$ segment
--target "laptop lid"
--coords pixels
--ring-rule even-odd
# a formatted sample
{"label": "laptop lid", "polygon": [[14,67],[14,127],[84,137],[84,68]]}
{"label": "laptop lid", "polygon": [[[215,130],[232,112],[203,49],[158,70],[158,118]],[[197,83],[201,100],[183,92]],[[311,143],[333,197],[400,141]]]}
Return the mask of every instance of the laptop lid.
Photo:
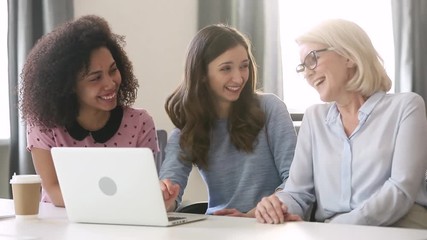
{"label": "laptop lid", "polygon": [[152,151],[148,148],[110,148],[88,147],[84,148],[76,147],[53,147],[51,151],[58,179],[66,208],[69,221],[89,223],[117,224],[163,226],[167,226],[205,219],[207,215],[183,214],[177,216],[174,212],[175,221],[169,221],[159,184],[158,176]]}

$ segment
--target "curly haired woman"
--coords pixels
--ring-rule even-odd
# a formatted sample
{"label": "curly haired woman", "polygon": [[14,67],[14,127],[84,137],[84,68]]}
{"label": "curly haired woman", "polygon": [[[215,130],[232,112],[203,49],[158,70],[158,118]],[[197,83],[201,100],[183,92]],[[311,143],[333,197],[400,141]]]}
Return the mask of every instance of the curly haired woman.
{"label": "curly haired woman", "polygon": [[137,93],[138,83],[133,73],[132,65],[123,49],[124,38],[111,32],[109,25],[104,19],[93,15],[88,15],[66,23],[41,38],[32,49],[21,74],[20,103],[20,108],[23,118],[27,124],[27,148],[31,153],[36,172],[41,176],[43,192],[42,201],[51,202],[56,206],[65,206],[50,152],[51,147],[150,147],[155,155],[158,151],[157,136],[152,117],[144,110],[129,107],[134,103]]}

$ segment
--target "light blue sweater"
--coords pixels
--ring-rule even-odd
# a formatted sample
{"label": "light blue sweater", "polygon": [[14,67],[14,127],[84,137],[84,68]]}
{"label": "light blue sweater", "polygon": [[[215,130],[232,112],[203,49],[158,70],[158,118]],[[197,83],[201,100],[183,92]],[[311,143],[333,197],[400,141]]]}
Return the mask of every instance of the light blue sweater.
{"label": "light blue sweater", "polygon": [[[260,102],[266,116],[266,123],[256,139],[257,143],[252,154],[237,150],[230,140],[227,128],[227,120],[218,120],[213,130],[210,149],[208,156],[209,170],[198,169],[208,188],[209,202],[207,213],[210,214],[217,210],[228,208],[234,208],[245,213],[255,207],[262,197],[270,195],[278,188],[283,188],[288,176],[291,163],[293,158],[296,141],[296,133],[291,119],[285,104],[276,96],[272,94],[259,94]],[[181,162],[178,158],[180,150],[179,142],[180,131],[176,128],[169,137],[166,149],[166,157],[160,171],[160,179],[169,179],[180,185],[181,191],[178,197],[178,203],[181,202],[183,193],[186,186],[189,174],[192,168],[191,164]]]}

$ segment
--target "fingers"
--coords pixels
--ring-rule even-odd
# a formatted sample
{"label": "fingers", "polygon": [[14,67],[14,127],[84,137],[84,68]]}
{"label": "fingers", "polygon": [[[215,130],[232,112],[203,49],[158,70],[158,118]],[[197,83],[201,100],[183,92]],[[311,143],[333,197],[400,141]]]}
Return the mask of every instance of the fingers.
{"label": "fingers", "polygon": [[175,184],[169,179],[163,179],[165,180],[161,180],[161,181],[163,184],[165,188],[164,190],[168,192],[169,194],[173,194],[175,188],[176,187],[174,186],[178,184]]}
{"label": "fingers", "polygon": [[169,192],[167,191],[167,187],[163,180],[160,180],[159,182],[160,188],[162,192],[163,198],[165,200],[169,199]]}
{"label": "fingers", "polygon": [[255,213],[255,218],[256,216],[258,222],[263,223],[267,223],[274,224],[283,223],[285,220],[285,213],[287,213],[287,207],[274,195],[272,195],[268,197],[264,197],[257,205],[257,207]]}
{"label": "fingers", "polygon": [[302,221],[302,219],[299,215],[287,213],[286,215],[285,213],[285,221]]}
{"label": "fingers", "polygon": [[167,179],[162,179],[164,180],[160,180],[160,188],[162,191],[162,193],[166,209],[168,212],[173,211],[175,210],[176,206],[176,200],[179,194],[180,190],[180,189],[179,185],[172,182],[171,180]]}
{"label": "fingers", "polygon": [[177,197],[180,191],[180,186],[177,184],[173,184],[169,189],[169,191],[170,197],[174,199],[174,201]]}
{"label": "fingers", "polygon": [[163,179],[165,180],[160,180],[160,188],[162,191],[163,196],[164,200],[167,200],[176,198],[178,196],[180,188],[178,184],[173,183],[172,181],[168,179]]}

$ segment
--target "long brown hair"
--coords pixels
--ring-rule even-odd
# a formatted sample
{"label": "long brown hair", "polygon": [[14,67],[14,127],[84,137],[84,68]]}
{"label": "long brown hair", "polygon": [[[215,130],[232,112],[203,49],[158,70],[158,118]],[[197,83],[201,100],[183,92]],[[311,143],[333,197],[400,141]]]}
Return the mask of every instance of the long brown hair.
{"label": "long brown hair", "polygon": [[260,106],[259,100],[255,92],[256,82],[256,63],[251,51],[251,44],[247,37],[234,28],[220,24],[207,26],[198,32],[191,42],[189,48],[186,61],[184,80],[172,94],[167,99],[165,106],[166,111],[174,125],[181,130],[180,145],[182,151],[180,155],[181,160],[191,162],[203,168],[208,168],[207,158],[210,145],[211,132],[218,117],[217,117],[207,81],[207,74],[208,64],[220,55],[230,49],[239,45],[243,46],[247,51],[248,57],[250,61],[249,68],[249,75],[248,80],[242,91],[238,100],[233,103],[231,109],[228,120],[228,127],[231,141],[237,149],[247,152],[252,152],[258,135],[265,123],[265,116]]}

